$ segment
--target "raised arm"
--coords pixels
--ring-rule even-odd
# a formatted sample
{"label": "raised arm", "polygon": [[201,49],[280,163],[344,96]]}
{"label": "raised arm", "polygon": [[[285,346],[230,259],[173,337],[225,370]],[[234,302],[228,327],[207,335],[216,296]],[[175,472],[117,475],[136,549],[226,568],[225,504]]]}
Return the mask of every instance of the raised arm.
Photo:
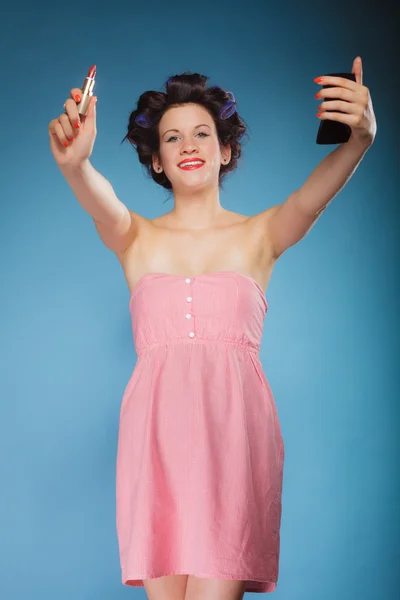
{"label": "raised arm", "polygon": [[124,252],[134,241],[137,231],[139,216],[129,210],[117,197],[110,182],[95,169],[88,159],[76,167],[60,167],[67,181],[79,203],[92,218],[97,231],[104,244],[111,250],[116,253]]}
{"label": "raised arm", "polygon": [[305,236],[328,205],[350,179],[375,138],[377,126],[369,89],[362,84],[362,60],[358,56],[353,62],[352,68],[356,81],[334,76],[322,76],[314,81],[326,87],[317,92],[316,97],[323,100],[320,106],[318,116],[323,120],[332,120],[348,125],[351,130],[351,136],[348,142],[342,144],[322,160],[301,187],[290,195],[284,203],[267,210],[254,217],[261,226],[276,259],[288,248],[294,245]]}
{"label": "raised arm", "polygon": [[370,144],[363,144],[351,139],[348,143],[343,144],[328,155],[314,170],[305,182],[302,187],[292,193],[285,202],[270,209],[259,215],[265,220],[265,233],[272,246],[275,258],[279,257],[286,249],[296,244],[306,235],[329,204],[340,191],[351,177],[360,163]]}
{"label": "raised arm", "polygon": [[80,116],[77,109],[77,104],[80,100],[79,96],[83,92],[78,88],[72,88],[70,97],[65,104],[65,112],[49,123],[49,130],[51,151],[60,169],[82,208],[91,216],[98,232],[104,244],[114,252],[122,252],[133,242],[137,229],[137,220],[134,215],[117,197],[109,181],[96,170],[89,161],[92,151],[97,132],[96,125],[96,98],[92,97],[87,116]]}

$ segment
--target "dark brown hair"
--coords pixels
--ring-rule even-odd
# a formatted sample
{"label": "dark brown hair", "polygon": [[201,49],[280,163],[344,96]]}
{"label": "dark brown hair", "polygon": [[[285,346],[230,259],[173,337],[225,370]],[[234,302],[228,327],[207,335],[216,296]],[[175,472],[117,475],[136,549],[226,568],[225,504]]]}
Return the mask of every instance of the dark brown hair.
{"label": "dark brown hair", "polygon": [[[136,109],[130,113],[127,133],[121,142],[128,140],[136,149],[140,163],[144,165],[148,173],[155,182],[168,190],[172,189],[171,183],[164,172],[158,173],[153,169],[152,162],[153,153],[159,154],[160,143],[158,125],[163,115],[168,108],[181,104],[196,103],[206,108],[213,118],[216,126],[220,146],[231,145],[231,159],[228,165],[221,165],[219,175],[219,186],[222,187],[222,181],[229,172],[236,169],[238,160],[241,154],[241,145],[240,140],[248,128],[236,111],[226,119],[219,117],[220,109],[231,99],[226,91],[218,86],[206,88],[208,77],[197,73],[186,72],[182,74],[170,77],[165,85],[166,93],[155,91],[145,91],[139,98]],[[134,119],[141,114],[148,122],[150,126],[146,128],[138,125]]]}

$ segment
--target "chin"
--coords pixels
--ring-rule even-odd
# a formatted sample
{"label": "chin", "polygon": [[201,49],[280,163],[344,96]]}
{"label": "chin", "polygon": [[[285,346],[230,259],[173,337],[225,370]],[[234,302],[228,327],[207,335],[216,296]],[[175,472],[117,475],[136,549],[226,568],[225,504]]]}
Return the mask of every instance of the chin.
{"label": "chin", "polygon": [[187,173],[182,173],[183,176],[180,177],[174,181],[170,180],[173,186],[173,187],[180,188],[191,189],[203,187],[208,187],[218,185],[218,173],[214,176],[210,177],[209,174],[201,173],[197,173],[194,171]]}

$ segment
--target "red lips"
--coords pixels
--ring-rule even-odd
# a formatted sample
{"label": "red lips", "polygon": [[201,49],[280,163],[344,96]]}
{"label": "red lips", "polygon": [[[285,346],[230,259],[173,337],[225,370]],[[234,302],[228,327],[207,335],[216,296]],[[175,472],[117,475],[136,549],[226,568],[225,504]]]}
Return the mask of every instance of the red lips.
{"label": "red lips", "polygon": [[197,157],[192,157],[194,158],[186,159],[182,160],[179,164],[178,162],[178,166],[181,166],[188,162],[196,161],[200,161],[204,163],[205,161]]}

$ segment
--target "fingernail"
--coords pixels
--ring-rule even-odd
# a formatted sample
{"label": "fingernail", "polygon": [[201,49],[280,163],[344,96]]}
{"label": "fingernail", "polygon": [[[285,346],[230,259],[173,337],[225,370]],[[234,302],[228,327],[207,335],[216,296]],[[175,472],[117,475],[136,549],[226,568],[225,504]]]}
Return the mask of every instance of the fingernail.
{"label": "fingernail", "polygon": [[68,142],[64,141],[63,143],[64,147],[68,147]]}
{"label": "fingernail", "polygon": [[80,126],[80,123],[79,121],[74,123],[74,126],[77,130]]}
{"label": "fingernail", "polygon": [[314,81],[316,83],[321,83],[322,81],[322,77],[317,77],[319,78],[315,78]]}
{"label": "fingernail", "polygon": [[76,102],[79,102],[77,103],[81,102],[81,96],[78,94],[76,94],[75,97]]}

